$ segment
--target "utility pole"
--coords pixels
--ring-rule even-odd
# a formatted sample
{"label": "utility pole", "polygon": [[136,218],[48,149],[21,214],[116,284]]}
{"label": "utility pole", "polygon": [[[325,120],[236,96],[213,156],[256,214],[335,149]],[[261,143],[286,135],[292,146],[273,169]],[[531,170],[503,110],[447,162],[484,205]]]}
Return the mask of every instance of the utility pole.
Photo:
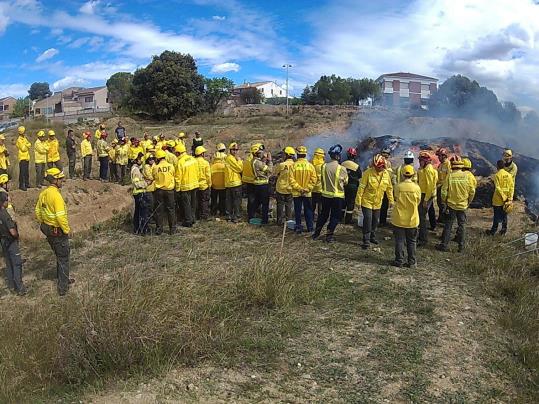
{"label": "utility pole", "polygon": [[293,66],[291,65],[287,63],[281,67],[286,68],[286,114],[288,117],[289,111],[289,68],[291,68]]}

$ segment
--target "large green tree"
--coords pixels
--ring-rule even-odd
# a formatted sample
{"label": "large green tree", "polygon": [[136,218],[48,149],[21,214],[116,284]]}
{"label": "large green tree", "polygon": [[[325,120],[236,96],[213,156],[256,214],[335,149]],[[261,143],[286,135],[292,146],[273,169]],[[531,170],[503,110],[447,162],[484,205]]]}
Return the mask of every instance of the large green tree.
{"label": "large green tree", "polygon": [[137,70],[134,75],[132,83],[132,104],[137,109],[159,119],[169,119],[173,117],[187,118],[203,110],[204,102],[204,81],[202,76],[198,73],[196,64],[191,55],[169,51],[165,51],[161,55],[153,57],[152,61],[147,67]]}
{"label": "large green tree", "polygon": [[207,78],[204,80],[205,84],[204,101],[205,99],[205,109],[210,112],[214,112],[221,101],[229,97],[234,86],[234,82],[226,77],[219,78]]}
{"label": "large green tree", "polygon": [[248,104],[260,104],[264,101],[264,97],[261,91],[259,90],[255,87],[246,87],[241,90],[240,97],[243,103]]}
{"label": "large green tree", "polygon": [[23,98],[22,97],[17,99],[12,112],[11,113],[11,117],[14,118],[18,118],[27,116],[29,113],[30,108],[29,103],[30,105],[30,101],[29,97]]}
{"label": "large green tree", "polygon": [[50,90],[49,85],[47,82],[34,82],[30,87],[28,91],[30,100],[40,100],[49,96],[53,94]]}
{"label": "large green tree", "polygon": [[112,104],[114,109],[123,109],[128,107],[130,99],[133,79],[133,74],[126,72],[119,72],[114,74],[107,80],[106,84],[108,91],[108,95],[109,99]]}
{"label": "large green tree", "polygon": [[356,79],[352,78],[344,79],[339,76],[333,75],[329,76],[321,76],[319,80],[312,86],[306,86],[301,97],[305,104],[337,105],[350,104],[357,105],[359,101],[370,97],[376,99],[380,93],[380,88],[374,80],[365,78],[361,79]]}

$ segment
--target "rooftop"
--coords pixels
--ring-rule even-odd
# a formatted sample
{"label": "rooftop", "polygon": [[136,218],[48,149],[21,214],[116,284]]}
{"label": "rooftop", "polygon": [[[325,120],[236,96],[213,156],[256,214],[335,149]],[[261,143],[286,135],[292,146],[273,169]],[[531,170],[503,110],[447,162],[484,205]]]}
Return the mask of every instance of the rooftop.
{"label": "rooftop", "polygon": [[237,89],[253,87],[258,87],[266,84],[273,83],[270,81],[263,81],[261,82],[253,82],[251,83],[247,82],[242,84],[235,87],[233,88]]}
{"label": "rooftop", "polygon": [[381,75],[376,81],[378,81],[383,78],[390,77],[408,79],[430,80],[434,81],[438,81],[438,79],[436,78],[431,77],[407,72],[397,72],[395,73],[390,73]]}

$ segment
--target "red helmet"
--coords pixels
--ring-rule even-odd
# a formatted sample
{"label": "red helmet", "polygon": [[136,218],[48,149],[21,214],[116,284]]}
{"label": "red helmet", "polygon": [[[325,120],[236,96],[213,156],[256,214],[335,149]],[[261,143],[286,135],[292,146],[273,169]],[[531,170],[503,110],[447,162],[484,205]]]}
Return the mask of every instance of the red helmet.
{"label": "red helmet", "polygon": [[386,168],[386,160],[381,154],[377,154],[373,157],[372,166],[376,168]]}
{"label": "red helmet", "polygon": [[419,155],[419,159],[429,160],[429,162],[432,158],[429,152],[422,150],[424,151],[420,151]]}
{"label": "red helmet", "polygon": [[347,154],[352,157],[356,157],[357,155],[357,149],[352,147],[350,147],[349,149],[348,147]]}
{"label": "red helmet", "polygon": [[84,136],[87,137],[91,137],[91,132],[90,131],[86,131],[85,133],[84,131]]}
{"label": "red helmet", "polygon": [[101,134],[101,138],[106,138],[108,137],[108,133],[105,131],[104,130]]}
{"label": "red helmet", "polygon": [[443,148],[439,148],[436,152],[436,155],[439,156],[448,156],[448,152],[447,149]]}

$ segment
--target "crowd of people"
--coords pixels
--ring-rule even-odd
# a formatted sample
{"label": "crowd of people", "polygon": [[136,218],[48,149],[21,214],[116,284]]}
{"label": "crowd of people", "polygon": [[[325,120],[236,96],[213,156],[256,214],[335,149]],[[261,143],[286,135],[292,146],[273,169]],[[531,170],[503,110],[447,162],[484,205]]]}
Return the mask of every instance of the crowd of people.
{"label": "crowd of people", "polygon": [[[352,224],[354,211],[361,212],[362,248],[367,249],[378,244],[377,230],[390,216],[395,242],[395,267],[416,267],[416,247],[428,244],[428,227],[435,228],[438,223],[443,225],[441,240],[435,249],[448,252],[453,225],[457,222],[455,239],[460,253],[465,247],[466,212],[474,197],[477,185],[470,159],[451,153],[446,149],[420,150],[417,160],[412,151],[406,151],[401,165],[392,169],[390,148],[376,152],[363,172],[357,150],[351,147],[345,153],[342,146],[337,144],[326,151],[317,147],[308,161],[309,150],[305,146],[285,147],[276,162],[262,143],[252,144],[245,158],[240,157],[239,143],[217,144],[211,159],[200,134],[196,131],[188,152],[186,135],[183,131],[173,137],[144,135],[142,139],[128,138],[126,129],[119,122],[113,139],[109,144],[106,126],[102,125],[93,133],[85,131],[78,152],[73,130],[68,131],[65,145],[70,178],[75,178],[77,154],[82,161],[82,180],[92,179],[92,163],[95,155],[99,163],[99,180],[116,182],[131,186],[134,200],[133,232],[138,235],[162,234],[166,224],[169,234],[177,233],[179,227],[191,227],[198,221],[221,216],[233,224],[242,221],[242,198],[247,197],[247,219],[250,224],[266,225],[270,223],[270,200],[273,195],[276,202],[276,225],[285,226],[293,220],[295,233],[301,234],[306,231],[313,240],[319,239],[325,226],[324,241],[333,243],[336,228],[340,223]],[[54,131],[39,130],[34,145],[36,187],[42,187],[45,179],[50,185],[40,193],[35,209],[36,218],[57,259],[58,292],[64,296],[73,280],[69,275],[69,240],[70,230],[65,203],[60,191],[65,178],[60,157],[60,147]],[[0,237],[6,264],[7,287],[20,295],[26,293],[22,278],[22,261],[19,247],[17,226],[8,193],[8,176],[9,156],[4,144],[5,136],[0,134]],[[486,234],[495,235],[501,223],[500,235],[507,232],[507,214],[511,212],[517,168],[511,150],[506,150],[497,164],[498,170],[494,177],[493,224]],[[19,188],[25,192],[29,187],[29,164],[32,145],[27,137],[25,128],[20,126],[16,143],[19,167]],[[438,208],[438,218],[435,213],[435,201]]]}

